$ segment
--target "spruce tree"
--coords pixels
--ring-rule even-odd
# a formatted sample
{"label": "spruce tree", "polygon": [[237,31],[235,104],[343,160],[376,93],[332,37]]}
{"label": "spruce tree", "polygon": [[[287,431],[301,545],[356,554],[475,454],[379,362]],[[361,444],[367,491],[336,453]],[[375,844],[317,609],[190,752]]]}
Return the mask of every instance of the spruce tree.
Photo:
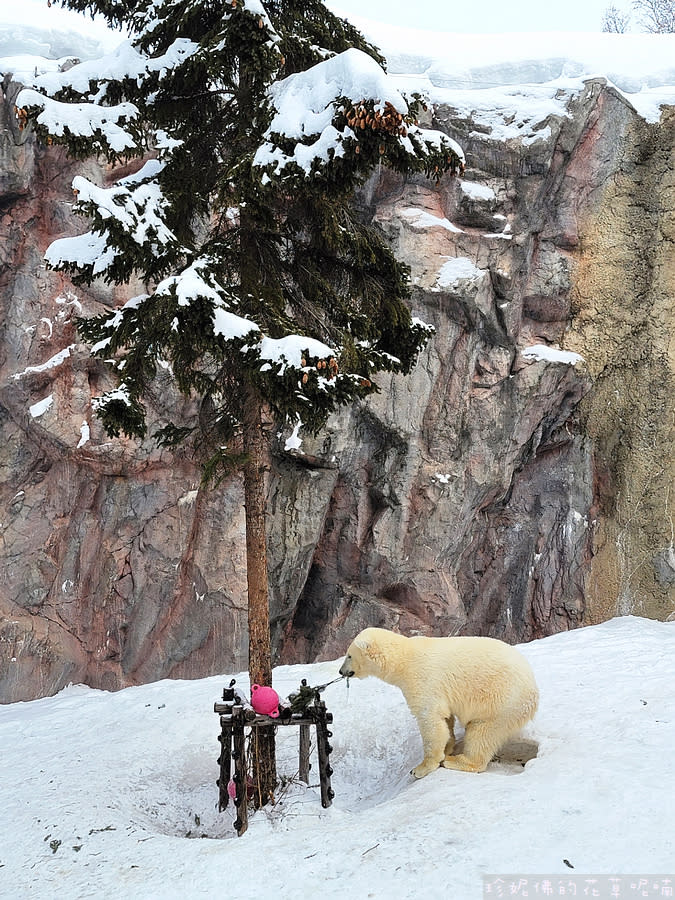
{"label": "spruce tree", "polygon": [[[265,525],[265,416],[316,434],[332,410],[377,391],[377,372],[409,373],[431,330],[409,314],[409,269],[397,260],[380,233],[355,211],[353,193],[380,163],[402,173],[424,172],[433,178],[462,167],[461,149],[442,134],[418,127],[421,97],[403,98],[384,70],[384,60],[356,29],[313,0],[59,0],[66,8],[103,15],[111,26],[127,28],[130,38],[112,55],[39,80],[17,98],[21,117],[29,116],[39,136],[65,145],[72,156],[104,155],[110,163],[139,159],[138,172],[104,189],[79,176],[73,183],[77,211],[92,220],[87,234],[53,242],[46,261],[85,285],[98,278],[121,285],[139,275],[147,289],[114,312],[79,321],[80,334],[95,356],[111,361],[120,385],[97,399],[96,408],[109,435],[143,436],[146,431],[145,399],[160,361],[169,363],[179,391],[200,401],[195,421],[167,422],[155,437],[168,445],[187,440],[208,451],[204,468],[210,476],[239,459],[244,478],[249,622],[249,672],[252,683],[272,684]],[[272,729],[254,754],[258,804],[266,803],[276,783]]]}

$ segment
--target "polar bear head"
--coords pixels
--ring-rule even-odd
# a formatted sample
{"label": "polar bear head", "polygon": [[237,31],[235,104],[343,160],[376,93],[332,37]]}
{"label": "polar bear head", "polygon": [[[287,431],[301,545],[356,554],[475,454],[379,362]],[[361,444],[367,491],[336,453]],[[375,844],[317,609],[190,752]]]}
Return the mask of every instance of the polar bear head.
{"label": "polar bear head", "polygon": [[367,628],[358,634],[349,646],[345,658],[339,671],[342,676],[361,678],[372,676],[382,678],[387,668],[387,647],[391,633],[383,629],[375,628]]}

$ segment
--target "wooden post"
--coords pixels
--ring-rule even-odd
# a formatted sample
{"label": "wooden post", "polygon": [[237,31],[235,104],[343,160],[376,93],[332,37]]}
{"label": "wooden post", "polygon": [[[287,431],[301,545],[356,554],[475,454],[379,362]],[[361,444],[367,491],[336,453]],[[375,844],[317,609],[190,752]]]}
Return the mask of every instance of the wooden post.
{"label": "wooden post", "polygon": [[228,716],[221,716],[221,732],[219,739],[221,746],[221,753],[218,761],[220,769],[217,784],[219,788],[219,811],[221,812],[228,807],[230,796],[229,798],[228,787],[231,777],[232,745],[232,729],[231,718]]}
{"label": "wooden post", "polygon": [[310,728],[309,724],[301,724],[299,727],[299,778],[307,784],[309,784],[309,771],[311,767],[310,762]]}
{"label": "wooden post", "polygon": [[233,746],[232,754],[235,765],[235,773],[234,777],[236,792],[234,803],[237,810],[237,818],[234,825],[239,837],[248,829],[247,775],[247,767],[244,726],[245,722],[243,706],[237,705],[233,708],[232,718]]}
{"label": "wooden post", "polygon": [[331,776],[333,772],[329,762],[329,756],[333,749],[328,740],[332,733],[328,731],[326,708],[324,701],[317,701],[315,704],[317,749],[319,764],[319,772],[321,799],[322,806],[326,808],[331,805],[334,794],[331,785]]}
{"label": "wooden post", "polygon": [[221,732],[219,739],[221,746],[221,752],[218,761],[220,769],[217,784],[219,788],[219,812],[227,808],[230,799],[228,791],[228,787],[231,777],[232,747],[232,711],[234,699],[234,691],[232,687],[223,689],[223,713],[220,720],[221,724]]}

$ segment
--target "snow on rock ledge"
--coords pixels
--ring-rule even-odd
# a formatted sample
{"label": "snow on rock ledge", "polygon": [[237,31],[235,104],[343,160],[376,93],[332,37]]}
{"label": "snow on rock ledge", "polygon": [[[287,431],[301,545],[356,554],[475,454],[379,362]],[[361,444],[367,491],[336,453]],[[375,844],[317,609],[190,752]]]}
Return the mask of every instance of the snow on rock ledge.
{"label": "snow on rock ledge", "polygon": [[434,289],[437,290],[447,290],[457,286],[461,282],[475,282],[484,277],[488,273],[478,268],[467,257],[457,257],[451,259],[444,263],[438,275]]}
{"label": "snow on rock ledge", "polygon": [[532,361],[543,361],[574,366],[583,361],[583,357],[580,354],[570,351],[561,350],[559,347],[542,344],[537,344],[526,348],[521,351],[523,357]]}

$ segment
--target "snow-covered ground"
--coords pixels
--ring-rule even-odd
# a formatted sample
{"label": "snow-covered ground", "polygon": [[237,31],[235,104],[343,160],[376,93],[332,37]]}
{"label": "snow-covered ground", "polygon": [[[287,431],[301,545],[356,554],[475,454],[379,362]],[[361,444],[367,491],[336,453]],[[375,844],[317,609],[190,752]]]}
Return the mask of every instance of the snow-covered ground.
{"label": "snow-covered ground", "polygon": [[[516,874],[530,880],[530,897],[536,875],[549,874],[552,885],[580,880],[592,874],[625,875],[625,892],[607,896],[668,896],[628,892],[628,875],[664,875],[675,873],[675,842],[672,824],[675,787],[675,678],[675,624],[626,617],[523,645],[541,687],[541,709],[524,734],[538,743],[538,756],[524,765],[494,762],[479,775],[440,769],[418,782],[407,774],[422,752],[417,728],[399,691],[374,679],[331,685],[323,695],[334,716],[331,759],[335,797],[332,808],[322,809],[317,788],[292,781],[297,769],[297,729],[278,728],[279,772],[291,779],[275,806],[252,815],[248,832],[238,839],[232,827],[233,811],[217,812],[218,717],[211,710],[232,673],[197,681],[165,681],[112,693],[72,685],[55,697],[0,707],[1,786],[0,895],[4,898],[134,898],[226,897],[230,900],[303,900],[310,897],[469,900],[483,897],[483,875]],[[336,677],[339,661],[276,669],[273,684],[283,697],[298,687],[301,677],[320,685]]]}
{"label": "snow-covered ground", "polygon": [[[535,669],[542,693],[540,712],[525,734],[539,744],[538,755],[524,766],[494,762],[485,774],[471,775],[442,769],[417,783],[407,773],[422,755],[418,731],[399,691],[372,679],[332,685],[324,695],[335,719],[332,731],[335,803],[323,811],[317,788],[298,785],[296,729],[278,729],[279,771],[290,779],[274,807],[255,814],[244,837],[234,837],[232,810],[217,812],[218,719],[211,710],[232,673],[199,681],[167,681],[110,694],[74,685],[52,698],[0,707],[0,898],[182,898],[223,895],[230,900],[303,900],[308,897],[470,900],[483,896],[483,874],[514,874],[530,879],[529,896],[535,896],[535,875],[551,875],[553,896],[571,879],[597,873],[648,875],[674,873],[675,719],[675,624],[628,617],[534,642],[522,648]],[[675,103],[675,35],[460,35],[405,32],[358,22],[383,49],[402,88],[426,90],[434,101],[447,101],[489,129],[493,138],[536,140],[549,113],[564,115],[567,102],[589,76],[607,76],[649,121],[659,120],[661,102]],[[25,2],[0,19],[0,71],[26,80],[57,68],[53,61],[72,53],[91,58],[110,48],[109,36],[91,32],[83,40],[73,22],[51,18],[64,12],[42,5],[41,20],[19,22]],[[285,697],[304,678],[316,685],[336,676],[339,662],[277,669],[274,686]],[[631,892],[629,878],[614,897],[669,895]]]}

